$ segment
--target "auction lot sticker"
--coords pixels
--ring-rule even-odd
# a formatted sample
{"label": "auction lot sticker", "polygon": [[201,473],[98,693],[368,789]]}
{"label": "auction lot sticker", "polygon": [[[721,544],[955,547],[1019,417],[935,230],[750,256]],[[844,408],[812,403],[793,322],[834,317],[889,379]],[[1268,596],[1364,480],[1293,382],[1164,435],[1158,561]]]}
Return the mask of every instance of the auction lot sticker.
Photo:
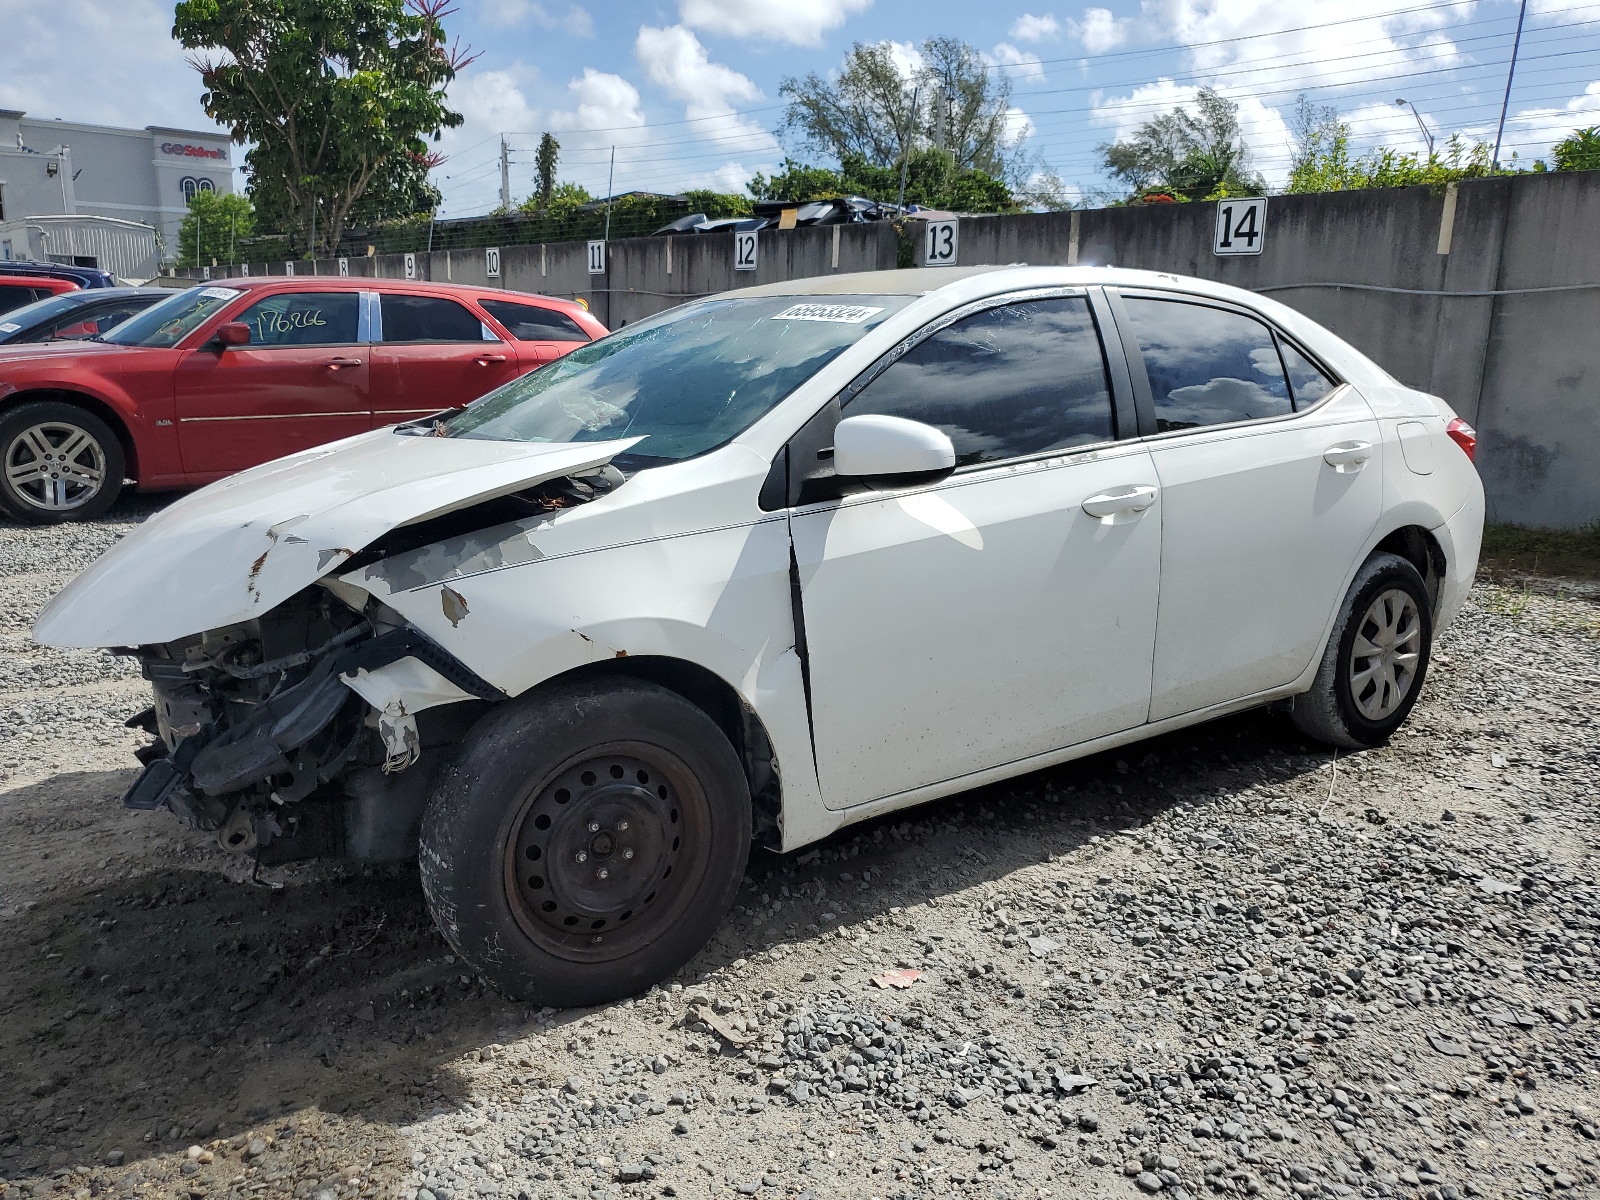
{"label": "auction lot sticker", "polygon": [[812,303],[795,305],[775,315],[770,319],[841,323],[859,323],[882,311],[882,307]]}

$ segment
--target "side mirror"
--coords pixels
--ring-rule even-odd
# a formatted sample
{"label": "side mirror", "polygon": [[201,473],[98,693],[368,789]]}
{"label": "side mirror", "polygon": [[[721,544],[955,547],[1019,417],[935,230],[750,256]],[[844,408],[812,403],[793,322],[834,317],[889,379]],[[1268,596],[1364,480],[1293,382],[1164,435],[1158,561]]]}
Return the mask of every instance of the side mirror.
{"label": "side mirror", "polygon": [[935,476],[952,472],[957,458],[952,442],[944,432],[930,425],[900,417],[872,414],[844,418],[835,427],[833,465],[835,474],[842,477]]}
{"label": "side mirror", "polygon": [[239,346],[248,344],[252,338],[249,324],[242,322],[233,321],[224,323],[217,328],[215,337],[220,346],[224,348]]}

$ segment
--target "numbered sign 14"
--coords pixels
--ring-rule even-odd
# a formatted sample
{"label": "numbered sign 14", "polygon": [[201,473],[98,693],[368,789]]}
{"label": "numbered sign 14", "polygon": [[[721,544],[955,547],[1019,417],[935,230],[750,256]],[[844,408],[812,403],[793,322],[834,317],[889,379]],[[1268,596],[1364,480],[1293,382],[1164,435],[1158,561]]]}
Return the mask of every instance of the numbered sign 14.
{"label": "numbered sign 14", "polygon": [[1219,256],[1260,254],[1263,248],[1267,200],[1263,198],[1227,199],[1218,202],[1213,250]]}
{"label": "numbered sign 14", "polygon": [[739,271],[753,271],[757,269],[759,256],[759,246],[757,232],[753,230],[747,231],[736,231],[734,235],[734,270]]}
{"label": "numbered sign 14", "polygon": [[591,240],[587,242],[588,250],[588,273],[592,275],[604,274],[606,270],[606,242],[602,240]]}
{"label": "numbered sign 14", "polygon": [[490,279],[497,279],[501,277],[501,270],[500,251],[498,247],[486,247],[485,252],[486,277]]}
{"label": "numbered sign 14", "polygon": [[925,244],[925,266],[948,266],[957,264],[959,243],[959,226],[957,220],[926,221]]}

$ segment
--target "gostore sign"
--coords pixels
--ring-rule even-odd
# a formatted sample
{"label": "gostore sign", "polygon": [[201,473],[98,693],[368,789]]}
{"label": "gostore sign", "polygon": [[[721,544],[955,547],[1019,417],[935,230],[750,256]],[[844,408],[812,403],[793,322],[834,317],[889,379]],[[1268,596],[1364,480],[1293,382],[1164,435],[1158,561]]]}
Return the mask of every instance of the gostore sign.
{"label": "gostore sign", "polygon": [[223,149],[214,149],[191,144],[172,142],[161,143],[159,148],[162,153],[173,156],[196,158],[223,159],[227,157],[227,151]]}

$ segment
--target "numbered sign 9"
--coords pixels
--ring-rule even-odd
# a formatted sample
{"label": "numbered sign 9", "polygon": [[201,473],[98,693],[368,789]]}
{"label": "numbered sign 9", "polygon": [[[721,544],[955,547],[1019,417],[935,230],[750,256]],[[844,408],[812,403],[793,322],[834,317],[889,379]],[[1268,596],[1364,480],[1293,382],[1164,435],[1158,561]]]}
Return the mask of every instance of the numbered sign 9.
{"label": "numbered sign 9", "polygon": [[497,279],[501,277],[501,268],[500,251],[498,247],[485,247],[485,256],[486,276],[490,279]]}
{"label": "numbered sign 9", "polygon": [[606,242],[602,240],[591,240],[587,242],[588,250],[588,273],[592,275],[604,274],[606,270]]}
{"label": "numbered sign 9", "polygon": [[734,270],[739,271],[753,271],[757,269],[759,256],[759,247],[757,231],[752,230],[736,231],[734,235]]}
{"label": "numbered sign 9", "polygon": [[341,277],[349,277],[349,261],[348,257],[338,257],[338,275]]}
{"label": "numbered sign 9", "polygon": [[404,256],[404,278],[408,280],[414,280],[416,277],[416,257],[414,253],[406,253]]}
{"label": "numbered sign 9", "polygon": [[941,266],[956,265],[958,257],[959,228],[957,220],[926,221],[924,266]]}
{"label": "numbered sign 9", "polygon": [[1267,201],[1264,197],[1243,199],[1226,199],[1218,202],[1213,251],[1218,256],[1261,254],[1264,244],[1264,232]]}

